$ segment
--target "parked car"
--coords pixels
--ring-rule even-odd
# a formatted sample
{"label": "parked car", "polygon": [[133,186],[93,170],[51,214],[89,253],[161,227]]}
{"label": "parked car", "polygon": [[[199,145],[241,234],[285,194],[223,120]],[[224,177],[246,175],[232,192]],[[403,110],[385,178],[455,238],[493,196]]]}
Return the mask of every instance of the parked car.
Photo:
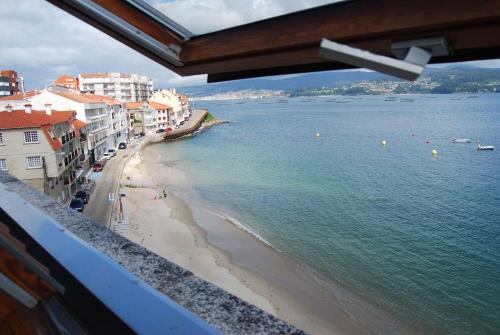
{"label": "parked car", "polygon": [[140,136],[142,137],[145,136],[145,132],[140,132]]}
{"label": "parked car", "polygon": [[140,138],[142,136],[139,134],[134,134],[133,138],[136,139]]}
{"label": "parked car", "polygon": [[166,130],[161,128],[157,130],[156,133],[161,133],[166,132],[164,131]]}
{"label": "parked car", "polygon": [[175,129],[179,129],[180,127],[180,125],[176,125],[175,128]]}
{"label": "parked car", "polygon": [[108,160],[112,158],[112,155],[110,153],[106,152],[102,155],[101,159],[104,160]]}
{"label": "parked car", "polygon": [[93,164],[93,170],[94,172],[98,172],[102,171],[105,165],[106,164],[102,161],[100,161]]}
{"label": "parked car", "polygon": [[74,198],[71,202],[70,204],[70,208],[74,209],[80,212],[82,212],[84,208],[84,202],[83,200],[78,198]]}
{"label": "parked car", "polygon": [[189,117],[185,117],[184,120],[184,121],[188,121],[189,119]]}
{"label": "parked car", "polygon": [[78,191],[75,195],[75,198],[81,199],[84,203],[85,204],[87,204],[89,199],[89,195],[86,191],[80,190],[82,191]]}
{"label": "parked car", "polygon": [[116,156],[117,152],[116,149],[108,149],[108,153],[113,157]]}
{"label": "parked car", "polygon": [[179,125],[180,126],[184,125],[186,123],[183,121],[181,121]]}
{"label": "parked car", "polygon": [[120,144],[119,142],[118,149],[125,149],[127,148],[127,144],[125,142],[121,142]]}
{"label": "parked car", "polygon": [[171,129],[173,128],[169,127],[164,130],[167,132],[169,132],[173,130]]}

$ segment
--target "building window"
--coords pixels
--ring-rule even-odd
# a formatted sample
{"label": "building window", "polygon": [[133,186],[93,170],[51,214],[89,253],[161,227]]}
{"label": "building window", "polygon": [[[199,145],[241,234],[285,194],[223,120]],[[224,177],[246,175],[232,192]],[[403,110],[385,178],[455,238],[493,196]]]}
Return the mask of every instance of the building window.
{"label": "building window", "polygon": [[24,132],[24,139],[25,143],[38,143],[39,141],[38,132],[36,131],[26,131],[28,132]]}
{"label": "building window", "polygon": [[3,138],[3,134],[1,132],[0,134],[0,145],[4,144]]}
{"label": "building window", "polygon": [[6,159],[0,159],[0,170],[5,171],[7,170]]}
{"label": "building window", "polygon": [[26,165],[28,169],[41,168],[42,166],[42,161],[41,156],[30,156],[26,158]]}

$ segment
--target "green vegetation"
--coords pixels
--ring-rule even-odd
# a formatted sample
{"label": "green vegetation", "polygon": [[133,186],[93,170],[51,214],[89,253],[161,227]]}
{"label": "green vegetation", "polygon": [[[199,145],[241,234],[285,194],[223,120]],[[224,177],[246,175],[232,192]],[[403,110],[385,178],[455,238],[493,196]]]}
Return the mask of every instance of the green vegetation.
{"label": "green vegetation", "polygon": [[214,115],[209,112],[208,113],[205,117],[204,122],[209,122],[218,120]]}

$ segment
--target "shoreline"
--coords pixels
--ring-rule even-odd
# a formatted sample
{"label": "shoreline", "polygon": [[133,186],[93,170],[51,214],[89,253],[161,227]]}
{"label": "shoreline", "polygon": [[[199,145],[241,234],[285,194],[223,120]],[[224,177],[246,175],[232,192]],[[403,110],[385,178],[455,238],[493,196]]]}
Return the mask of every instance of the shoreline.
{"label": "shoreline", "polygon": [[[311,334],[370,334],[382,329],[387,333],[409,333],[396,324],[388,325],[381,321],[388,318],[383,312],[374,310],[360,299],[352,296],[347,290],[340,287],[326,287],[325,280],[288,258],[257,235],[218,208],[209,208],[193,195],[175,190],[188,184],[187,175],[176,167],[161,165],[159,156],[154,152],[154,146],[146,146],[139,157],[131,159],[123,169],[123,176],[131,175],[141,179],[144,187],[140,188],[124,188],[119,192],[128,194],[124,199],[125,214],[130,218],[130,230],[124,236],[179,265],[191,271],[196,275],[255,305],[269,313],[273,314]],[[349,311],[354,311],[367,315],[370,325],[377,324],[377,329],[371,329]],[[164,189],[167,195],[166,199],[153,200],[155,192],[161,196]],[[349,310],[344,309],[344,305],[349,305]]]}

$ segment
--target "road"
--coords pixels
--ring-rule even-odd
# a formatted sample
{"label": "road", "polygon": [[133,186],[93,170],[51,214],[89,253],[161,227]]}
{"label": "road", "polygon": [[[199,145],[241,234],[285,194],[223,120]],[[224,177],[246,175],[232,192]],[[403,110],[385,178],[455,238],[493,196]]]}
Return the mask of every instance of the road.
{"label": "road", "polygon": [[[106,227],[108,226],[112,208],[112,204],[109,200],[109,194],[114,193],[121,177],[123,167],[127,157],[135,152],[135,145],[146,139],[143,137],[138,140],[133,140],[127,149],[117,151],[117,155],[109,160],[107,162],[102,172],[93,172],[91,176],[96,182],[95,188],[91,195],[88,203],[83,210],[84,214],[98,223]],[[193,115],[185,124],[174,132],[183,133],[187,131],[191,132],[195,130],[195,126],[200,123],[207,113],[206,110],[193,110]]]}
{"label": "road", "polygon": [[109,193],[114,193],[118,182],[120,180],[123,168],[126,158],[134,152],[134,148],[132,144],[126,149],[117,151],[117,155],[109,160],[105,166],[102,172],[93,172],[91,176],[96,182],[95,188],[91,195],[88,203],[85,207],[83,213],[90,218],[102,225],[107,227],[112,206],[112,204],[109,200]]}

